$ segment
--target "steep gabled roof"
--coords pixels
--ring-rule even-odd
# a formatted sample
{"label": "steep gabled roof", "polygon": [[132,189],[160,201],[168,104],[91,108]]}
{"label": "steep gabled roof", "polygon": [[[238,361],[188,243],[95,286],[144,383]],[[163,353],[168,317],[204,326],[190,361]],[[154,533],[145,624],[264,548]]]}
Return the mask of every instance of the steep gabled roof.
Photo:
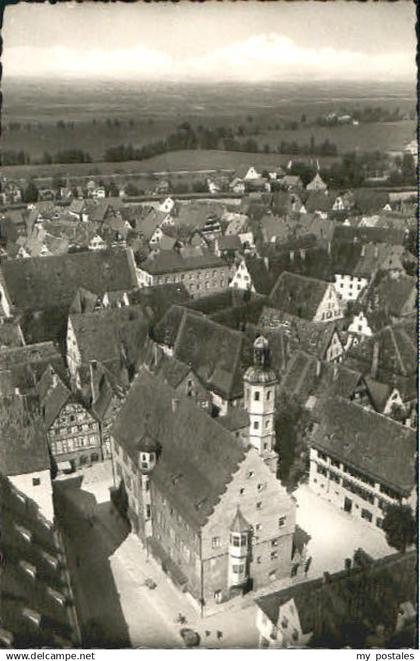
{"label": "steep gabled roof", "polygon": [[[351,367],[355,367],[365,374],[371,371],[374,364],[377,360],[377,367],[375,377],[383,383],[392,383],[393,377],[407,377],[417,373],[417,342],[416,319],[415,315],[397,324],[384,327],[378,332],[364,340],[357,345],[351,347],[346,358],[346,363]],[[377,359],[375,355],[377,351]]]}
{"label": "steep gabled roof", "polygon": [[91,292],[84,288],[85,287],[80,287],[77,291],[69,309],[69,314],[74,314],[92,312],[94,311],[98,304],[98,295]]}
{"label": "steep gabled roof", "polygon": [[18,373],[22,370],[30,376],[30,382],[34,385],[40,378],[48,366],[52,366],[57,373],[63,378],[65,374],[65,368],[62,357],[54,343],[50,342],[45,342],[18,347],[14,347],[3,349],[0,353],[0,371],[6,371],[8,370],[17,375],[16,387],[19,387],[19,377]]}
{"label": "steep gabled roof", "polygon": [[128,298],[131,305],[137,304],[141,305],[148,317],[155,323],[159,321],[172,305],[182,305],[191,300],[191,296],[188,292],[183,283],[167,283],[167,284],[145,287],[147,288],[135,289],[128,293]]}
{"label": "steep gabled roof", "polygon": [[[337,363],[326,363],[303,351],[295,351],[288,360],[284,362],[286,369],[280,383],[280,390],[287,395],[297,398],[301,404],[306,404],[309,396],[338,396],[350,400],[353,396],[362,379],[361,373]],[[270,340],[270,347],[274,346],[272,336],[267,334]]]}
{"label": "steep gabled roof", "polygon": [[[411,602],[415,609],[417,604],[416,586],[417,564],[417,555],[414,550],[403,554],[395,554],[372,562],[365,566],[355,561],[353,568],[329,575],[327,580],[320,578],[295,585],[264,596],[256,600],[256,604],[276,627],[280,627],[279,617],[281,607],[293,600],[300,622],[303,633],[312,633],[310,647],[336,647],[353,646],[355,642],[350,623],[357,624],[360,633],[374,631],[378,625],[384,625],[387,633],[394,632],[400,605],[405,602]],[[360,647],[368,647],[364,640],[360,640]]]}
{"label": "steep gabled roof", "polygon": [[31,395],[18,395],[14,394],[0,398],[0,473],[7,476],[12,476],[50,469],[50,462],[45,428],[41,417],[38,397]]}
{"label": "steep gabled roof", "polygon": [[20,326],[16,321],[6,321],[0,324],[0,349],[16,347],[20,347],[24,344],[24,340]]}
{"label": "steep gabled roof", "polygon": [[324,296],[330,283],[285,271],[279,277],[270,295],[271,304],[276,308],[297,316],[311,320],[313,319]]}
{"label": "steep gabled roof", "polygon": [[264,259],[256,257],[247,257],[245,260],[246,267],[250,275],[253,286],[258,294],[267,295],[269,294],[279,274],[283,270],[284,266],[279,262],[275,260],[269,263]]}
{"label": "steep gabled roof", "polygon": [[221,325],[203,316],[191,311],[186,311],[183,316],[174,347],[174,356],[191,367],[203,383],[226,399],[231,399],[241,396],[243,392],[243,384],[242,380],[244,371],[252,362],[252,345],[244,334]]}
{"label": "steep gabled roof", "polygon": [[300,318],[277,309],[265,306],[259,318],[258,324],[262,332],[268,330],[288,336],[289,340],[289,345],[291,350],[302,350],[323,359],[334,335],[336,328],[334,323],[313,322],[309,320]]}
{"label": "steep gabled roof", "polygon": [[147,259],[140,264],[140,268],[150,274],[155,275],[198,269],[227,266],[223,260],[215,255],[209,252],[184,257],[176,252],[170,251],[161,251],[157,254],[150,254]]}
{"label": "steep gabled roof", "polygon": [[145,367],[152,373],[173,388],[176,389],[191,371],[191,367],[175,358],[164,353],[160,347],[153,342],[150,342],[142,362]]}
{"label": "steep gabled roof", "polygon": [[187,398],[180,397],[178,393],[143,368],[134,381],[112,429],[112,436],[126,451],[134,462],[138,463],[137,442],[147,431],[159,445],[161,449],[157,463],[151,474],[151,479],[168,500],[195,529],[201,528],[207,521],[246,454],[238,441],[214,420]]}
{"label": "steep gabled roof", "polygon": [[[172,305],[163,316],[161,320],[153,327],[152,335],[154,339],[158,344],[162,344],[170,347],[174,346],[178,333],[184,314],[187,308],[181,305]],[[190,310],[191,314],[202,314],[201,312],[194,310]]]}
{"label": "steep gabled roof", "polygon": [[74,331],[82,363],[87,364],[93,360],[99,361],[108,366],[122,362],[132,366],[136,363],[140,352],[148,333],[148,322],[140,305],[120,308],[108,308],[91,313],[69,315],[69,320]]}
{"label": "steep gabled roof", "polygon": [[416,287],[416,277],[401,277],[397,279],[389,277],[383,278],[379,284],[372,292],[373,296],[378,295],[377,306],[384,308],[393,316],[398,317],[404,314],[409,314],[413,312],[412,306],[408,305],[412,298],[415,297]]}
{"label": "steep gabled roof", "polygon": [[56,306],[64,307],[70,305],[78,288],[83,287],[97,294],[103,294],[107,291],[129,289],[137,286],[135,267],[131,251],[118,249],[112,249],[105,251],[70,253],[65,255],[46,257],[29,258],[22,260],[7,260],[1,264],[0,276],[5,284],[7,294],[13,305],[20,310],[39,310]]}
{"label": "steep gabled roof", "polygon": [[371,411],[340,397],[327,397],[319,400],[314,413],[319,425],[314,433],[311,444],[363,472],[380,482],[409,496],[415,484],[416,458],[416,435],[415,431],[402,425],[387,417]]}

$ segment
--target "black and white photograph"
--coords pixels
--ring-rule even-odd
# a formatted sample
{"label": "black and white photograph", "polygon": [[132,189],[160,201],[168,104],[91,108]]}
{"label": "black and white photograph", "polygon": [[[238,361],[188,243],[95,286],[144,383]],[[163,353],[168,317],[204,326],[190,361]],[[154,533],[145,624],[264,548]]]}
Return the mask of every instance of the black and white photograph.
{"label": "black and white photograph", "polygon": [[[300,650],[299,655],[358,650],[351,659],[413,659],[418,646],[418,154],[416,4],[410,0],[233,2],[83,2],[19,2],[3,6],[0,202],[0,659],[69,659],[105,661],[107,650],[172,651],[231,650]],[[53,650],[76,651],[74,656],[52,655]],[[45,658],[29,652],[49,649]]]}

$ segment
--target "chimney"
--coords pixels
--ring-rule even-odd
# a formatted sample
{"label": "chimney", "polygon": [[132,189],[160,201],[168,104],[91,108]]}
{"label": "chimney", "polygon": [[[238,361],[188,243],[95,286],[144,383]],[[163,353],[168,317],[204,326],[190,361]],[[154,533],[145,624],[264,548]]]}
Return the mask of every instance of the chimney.
{"label": "chimney", "polygon": [[175,414],[178,408],[178,407],[180,400],[176,398],[172,398],[172,412]]}
{"label": "chimney", "polygon": [[92,360],[89,362],[90,380],[91,393],[92,399],[92,403],[95,402],[99,394],[97,391],[98,385],[98,364],[96,360]]}
{"label": "chimney", "polygon": [[155,368],[157,368],[159,361],[159,355],[158,346],[155,342],[153,345],[153,359],[152,366]]}
{"label": "chimney", "polygon": [[264,259],[264,264],[267,271],[269,271],[269,260],[268,256],[266,256],[262,259]]}
{"label": "chimney", "polygon": [[372,379],[376,379],[378,367],[379,357],[379,343],[375,340],[373,347],[372,361],[371,368],[371,377]]}
{"label": "chimney", "polygon": [[319,378],[321,374],[322,364],[320,360],[318,359],[317,358],[316,365],[316,377],[318,377]]}

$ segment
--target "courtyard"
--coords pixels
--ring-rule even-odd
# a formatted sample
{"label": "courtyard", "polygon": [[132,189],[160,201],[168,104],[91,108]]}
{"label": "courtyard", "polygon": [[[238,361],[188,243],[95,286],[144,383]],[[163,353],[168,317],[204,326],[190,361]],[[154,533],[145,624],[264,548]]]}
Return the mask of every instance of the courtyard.
{"label": "courtyard", "polygon": [[297,502],[297,511],[296,522],[311,538],[307,546],[308,556],[312,558],[308,577],[315,578],[327,571],[331,573],[344,569],[345,558],[352,558],[354,551],[361,548],[375,559],[394,553],[396,551],[389,547],[381,530],[367,523],[362,519],[351,515],[339,509],[313,492],[307,484],[303,484],[294,492]]}
{"label": "courtyard", "polygon": [[[188,594],[178,590],[153,558],[149,556],[138,538],[121,518],[109,500],[109,488],[112,484],[111,463],[107,462],[94,466],[83,473],[74,474],[58,482],[56,488],[58,510],[65,530],[65,537],[83,637],[86,646],[96,647],[100,640],[101,646],[114,647],[180,648],[184,646],[180,633],[182,626],[190,627],[199,634],[202,648],[255,648],[258,644],[258,634],[255,624],[254,594],[220,605],[202,619],[199,607]],[[354,518],[313,494],[307,485],[301,485],[294,495],[297,501],[297,523],[310,537],[307,556],[312,558],[307,578],[316,578],[326,571],[333,572],[344,568],[344,562],[359,546],[376,558],[392,553],[380,531]],[[259,592],[259,596],[306,579],[301,574],[296,578],[270,584]],[[157,585],[152,589],[146,586],[149,578]],[[180,612],[186,620],[183,624],[176,621]]]}

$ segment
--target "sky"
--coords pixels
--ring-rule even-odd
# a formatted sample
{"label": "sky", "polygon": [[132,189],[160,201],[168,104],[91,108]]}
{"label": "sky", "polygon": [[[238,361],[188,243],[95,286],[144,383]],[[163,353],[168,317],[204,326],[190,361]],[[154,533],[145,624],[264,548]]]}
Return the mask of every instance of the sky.
{"label": "sky", "polygon": [[26,76],[60,78],[74,77],[149,80],[177,80],[200,79],[210,81],[236,80],[241,81],[310,79],[415,80],[416,68],[415,4],[409,0],[394,2],[299,1],[293,2],[217,2],[193,3],[182,0],[178,3],[107,3],[19,4],[7,7],[4,14],[2,63],[5,77]]}

